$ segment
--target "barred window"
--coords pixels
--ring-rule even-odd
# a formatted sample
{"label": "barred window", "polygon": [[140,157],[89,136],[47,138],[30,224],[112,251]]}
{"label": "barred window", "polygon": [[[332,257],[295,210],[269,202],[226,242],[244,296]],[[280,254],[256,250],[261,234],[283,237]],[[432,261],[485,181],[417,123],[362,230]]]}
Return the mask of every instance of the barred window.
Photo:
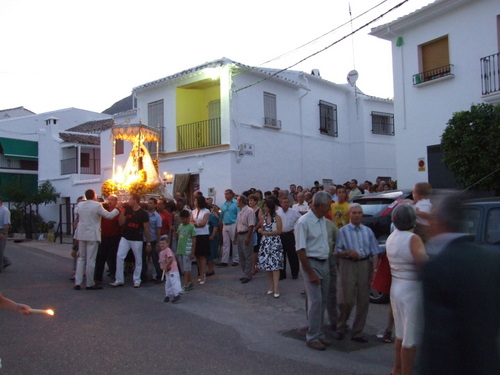
{"label": "barred window", "polygon": [[[147,125],[153,128],[158,130],[160,133],[159,150],[164,151],[164,100],[160,100],[154,102],[148,103],[148,120]],[[153,148],[155,147],[154,143],[150,143],[147,147],[150,152],[157,151]]]}
{"label": "barred window", "polygon": [[337,105],[320,100],[319,104],[320,114],[320,130],[321,134],[324,134],[335,137],[338,137],[337,111]]}
{"label": "barred window", "polygon": [[394,126],[394,116],[392,113],[388,113],[372,111],[371,113],[372,119],[372,134],[390,135],[395,135]]}
{"label": "barred window", "polygon": [[270,127],[281,128],[281,122],[277,118],[277,114],[276,95],[271,93],[264,92],[264,125]]}

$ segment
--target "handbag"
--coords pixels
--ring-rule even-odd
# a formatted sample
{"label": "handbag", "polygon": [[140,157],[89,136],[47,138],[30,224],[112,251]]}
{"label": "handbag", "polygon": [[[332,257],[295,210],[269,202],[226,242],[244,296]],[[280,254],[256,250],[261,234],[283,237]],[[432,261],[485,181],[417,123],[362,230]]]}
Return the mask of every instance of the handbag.
{"label": "handbag", "polygon": [[376,290],[381,293],[389,294],[391,289],[392,277],[390,267],[386,253],[384,252],[380,259],[377,270],[373,279],[372,283],[372,287]]}

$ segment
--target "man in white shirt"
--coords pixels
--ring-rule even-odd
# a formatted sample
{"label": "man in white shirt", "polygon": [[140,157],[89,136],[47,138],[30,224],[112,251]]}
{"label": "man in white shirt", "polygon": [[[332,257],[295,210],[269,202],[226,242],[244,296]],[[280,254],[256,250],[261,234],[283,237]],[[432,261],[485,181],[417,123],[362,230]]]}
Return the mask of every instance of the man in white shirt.
{"label": "man in white shirt", "polygon": [[1,197],[0,200],[0,274],[3,269],[7,267],[11,264],[9,260],[5,257],[4,258],[4,253],[7,240],[7,237],[10,225],[10,219],[11,215],[9,210],[4,206]]}
{"label": "man in white shirt", "polygon": [[315,194],[313,198],[313,208],[306,214],[302,216],[296,223],[294,232],[295,236],[297,254],[300,261],[306,291],[307,301],[307,317],[309,324],[309,328],[306,334],[306,342],[308,347],[317,350],[323,350],[332,343],[325,338],[325,334],[323,328],[323,320],[324,314],[327,304],[327,300],[329,289],[329,264],[328,259],[330,254],[330,250],[327,226],[325,216],[329,211],[331,203],[331,196],[329,193],[320,191]]}
{"label": "man in white shirt", "polygon": [[78,250],[78,255],[74,290],[80,290],[83,281],[84,269],[86,277],[86,290],[98,290],[103,288],[94,283],[95,264],[99,242],[101,241],[101,217],[111,219],[119,214],[119,210],[116,208],[110,212],[105,209],[97,200],[96,194],[94,190],[90,189],[85,192],[86,201],[79,202],[77,206],[78,218],[78,224],[75,233],[74,238],[79,241]]}
{"label": "man in white shirt", "polygon": [[248,200],[246,196],[242,195],[237,198],[237,205],[239,210],[236,222],[236,228],[235,241],[239,254],[239,259],[243,273],[243,277],[239,279],[243,283],[248,283],[252,277],[251,270],[252,272],[253,242],[253,230],[255,226],[255,215],[253,210],[248,205]]}
{"label": "man in white shirt", "polygon": [[280,273],[280,280],[286,279],[286,260],[288,256],[292,278],[297,280],[299,271],[299,262],[295,247],[294,227],[297,221],[302,215],[296,210],[290,207],[290,200],[286,197],[282,197],[280,201],[281,207],[277,208],[277,213],[282,219],[282,233],[280,235],[283,249],[284,261],[284,266]]}
{"label": "man in white shirt", "polygon": [[298,202],[294,204],[293,204],[292,208],[299,212],[302,216],[310,210],[308,203],[305,201],[305,197],[303,192],[299,192],[297,195],[297,198]]}

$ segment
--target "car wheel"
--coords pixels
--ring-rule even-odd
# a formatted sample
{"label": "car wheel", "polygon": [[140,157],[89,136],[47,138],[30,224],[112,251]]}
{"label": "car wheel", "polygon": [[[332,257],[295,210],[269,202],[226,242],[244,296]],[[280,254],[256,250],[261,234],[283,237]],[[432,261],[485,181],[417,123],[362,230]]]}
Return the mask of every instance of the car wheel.
{"label": "car wheel", "polygon": [[370,302],[376,304],[384,304],[388,303],[390,298],[389,294],[379,292],[372,288],[371,287],[370,294]]}

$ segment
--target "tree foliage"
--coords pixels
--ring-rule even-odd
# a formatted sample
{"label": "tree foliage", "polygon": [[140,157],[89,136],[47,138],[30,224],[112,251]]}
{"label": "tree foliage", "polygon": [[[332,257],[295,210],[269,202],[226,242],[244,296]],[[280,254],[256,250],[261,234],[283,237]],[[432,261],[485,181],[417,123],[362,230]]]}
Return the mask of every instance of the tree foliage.
{"label": "tree foliage", "polygon": [[443,161],[446,166],[454,175],[460,185],[464,188],[470,188],[476,190],[495,190],[498,196],[500,192],[500,146],[500,105],[479,104],[472,105],[470,110],[455,113],[448,123],[441,138],[441,147],[444,153]]}

